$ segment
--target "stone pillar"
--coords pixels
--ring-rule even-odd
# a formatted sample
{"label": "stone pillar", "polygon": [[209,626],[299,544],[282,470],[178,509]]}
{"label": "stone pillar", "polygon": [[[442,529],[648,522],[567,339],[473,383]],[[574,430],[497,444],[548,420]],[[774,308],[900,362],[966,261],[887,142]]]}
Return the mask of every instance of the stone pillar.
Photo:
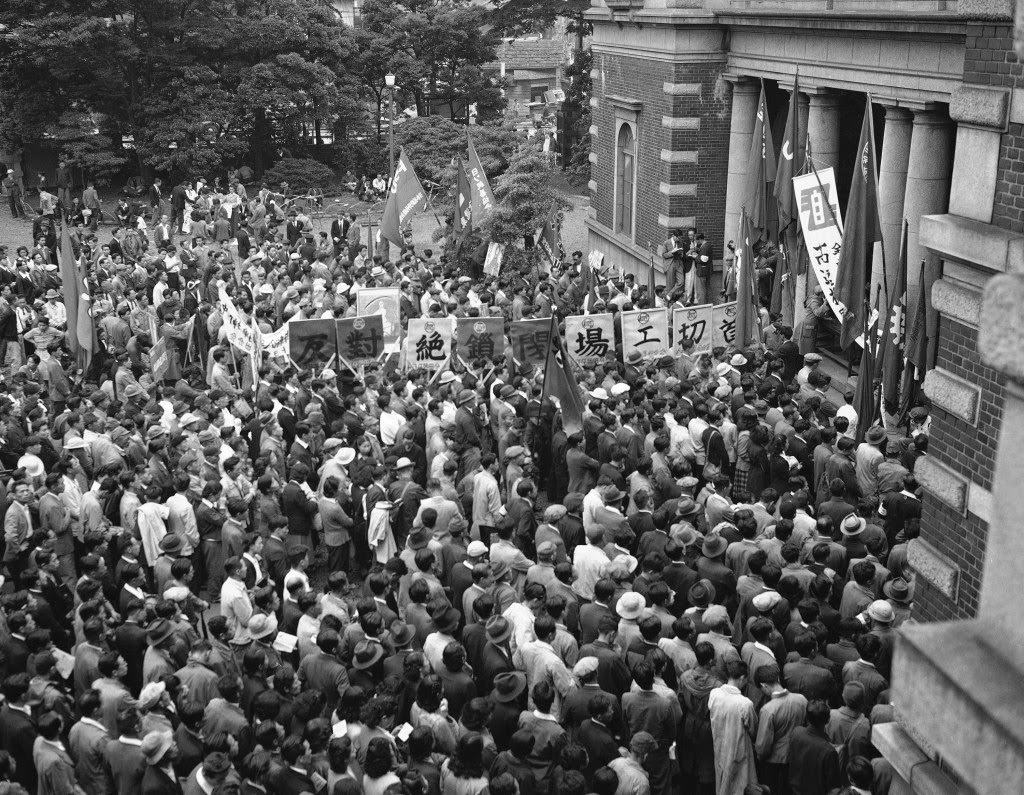
{"label": "stone pillar", "polygon": [[[907,171],[911,145],[912,115],[907,109],[886,105],[883,143],[879,167],[879,200],[885,259],[889,290],[893,289],[899,260],[904,212],[904,203],[907,180]],[[881,263],[876,260],[871,275],[871,296],[875,295],[877,285],[881,283]]]}
{"label": "stone pillar", "polygon": [[809,106],[809,97],[804,93],[800,91],[799,96],[798,114],[800,135],[797,145],[800,160],[801,164],[806,153],[806,146],[808,126]]}
{"label": "stone pillar", "polygon": [[810,98],[807,125],[808,136],[810,140],[811,155],[816,166],[821,169],[831,166],[837,166],[839,153],[840,99],[826,89],[807,89]]}
{"label": "stone pillar", "polygon": [[759,82],[748,79],[739,79],[733,83],[732,102],[732,111],[729,144],[729,153],[724,232],[721,250],[726,251],[725,245],[729,240],[736,239],[743,198],[747,167],[760,89]]}
{"label": "stone pillar", "polygon": [[[929,253],[919,242],[919,221],[922,216],[943,213],[947,211],[953,160],[953,125],[945,115],[934,111],[917,111],[914,115],[908,163],[904,207],[904,217],[908,223],[907,259],[908,263],[908,317],[915,317],[919,292],[920,274],[920,261],[925,260],[925,294],[930,295],[932,285],[941,273],[939,257]],[[927,331],[930,345],[934,346],[936,339],[937,316],[932,310],[927,313]]]}

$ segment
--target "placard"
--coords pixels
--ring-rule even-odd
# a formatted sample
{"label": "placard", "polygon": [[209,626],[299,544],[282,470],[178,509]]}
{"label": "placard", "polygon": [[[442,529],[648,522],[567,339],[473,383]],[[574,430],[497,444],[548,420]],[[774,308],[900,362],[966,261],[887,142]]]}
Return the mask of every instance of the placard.
{"label": "placard", "polygon": [[400,291],[397,286],[383,288],[361,288],[358,292],[356,298],[357,316],[364,316],[377,314],[382,315],[385,352],[390,353],[396,353],[400,350],[401,330]]}
{"label": "placard", "polygon": [[736,333],[737,301],[712,306],[712,332],[711,341],[712,347],[733,347],[736,343]]}
{"label": "placard", "polygon": [[476,317],[474,318],[458,318],[456,328],[456,354],[468,363],[481,359],[491,360],[496,356],[504,355],[504,317]]}
{"label": "placard", "polygon": [[485,274],[496,277],[499,275],[504,251],[504,245],[492,242],[489,242],[487,252],[483,268]]}
{"label": "placard", "polygon": [[295,365],[301,368],[325,367],[337,354],[337,337],[334,319],[311,319],[311,320],[290,321],[289,342],[290,356]]}
{"label": "placard", "polygon": [[219,296],[227,341],[245,355],[254,355],[258,345],[255,335],[259,332],[252,320],[246,317],[238,311],[230,297],[222,285],[219,289]]}
{"label": "placard", "polygon": [[509,329],[509,336],[512,348],[513,358],[520,363],[529,363],[539,366],[544,366],[547,360],[548,349],[550,344],[551,326],[551,319],[545,318],[511,322]]}
{"label": "placard", "polygon": [[569,316],[565,318],[565,343],[570,359],[580,367],[585,369],[615,358],[614,318],[613,314],[590,314],[578,316]]}
{"label": "placard", "polygon": [[339,357],[346,363],[355,368],[375,362],[384,351],[383,318],[380,314],[336,319],[337,349]]}
{"label": "placard", "polygon": [[441,368],[450,358],[452,351],[453,328],[449,319],[415,318],[409,320],[408,332],[405,343],[406,365],[407,369],[424,368],[432,370]]}
{"label": "placard", "polygon": [[287,361],[289,354],[289,334],[290,320],[276,330],[268,333],[261,333],[260,345],[262,353],[268,358],[283,361]]}
{"label": "placard", "polygon": [[669,343],[668,313],[666,308],[659,308],[620,312],[620,325],[622,332],[622,349],[623,361],[627,361],[632,351],[639,351],[645,361],[650,361],[668,354],[670,349]]}
{"label": "placard", "polygon": [[804,240],[810,261],[823,291],[824,297],[842,324],[847,308],[835,297],[836,277],[840,259],[843,230],[834,170],[830,167],[818,171],[793,177],[793,182]]}
{"label": "placard", "polygon": [[694,345],[690,352],[691,355],[710,353],[712,349],[713,305],[709,304],[686,307],[673,309],[672,329],[673,349],[678,354],[682,353],[681,343],[684,338],[693,339]]}

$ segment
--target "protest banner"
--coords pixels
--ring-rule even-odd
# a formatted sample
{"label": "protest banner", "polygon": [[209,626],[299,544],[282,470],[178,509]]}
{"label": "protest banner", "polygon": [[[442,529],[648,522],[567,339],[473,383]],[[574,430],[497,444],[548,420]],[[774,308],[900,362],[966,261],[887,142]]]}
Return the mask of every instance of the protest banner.
{"label": "protest banner", "polygon": [[573,363],[585,369],[614,358],[615,347],[614,328],[614,316],[610,314],[589,314],[591,315],[569,316],[565,318],[565,340],[568,354]]}
{"label": "protest banner", "polygon": [[312,369],[326,367],[336,354],[337,338],[334,319],[311,319],[311,320],[290,321],[289,344],[290,357],[297,367]]}
{"label": "protest banner", "polygon": [[483,268],[485,274],[495,277],[499,275],[504,251],[504,245],[492,242],[488,244],[487,252]]}
{"label": "protest banner", "polygon": [[634,351],[639,351],[645,361],[653,360],[669,353],[669,340],[668,313],[666,308],[627,311],[620,312],[620,325],[622,333],[622,351],[623,361],[627,361],[630,354]]}
{"label": "protest banner", "polygon": [[793,177],[793,182],[804,241],[810,261],[823,292],[824,297],[842,324],[847,309],[836,297],[836,278],[841,254],[843,230],[834,170],[831,167]]}
{"label": "protest banner", "polygon": [[222,285],[219,290],[219,296],[227,341],[242,353],[248,355],[254,355],[258,344],[255,337],[257,329],[251,319],[244,316],[236,307]]}
{"label": "protest banner", "polygon": [[262,353],[269,359],[280,361],[287,361],[289,357],[289,333],[290,321],[284,324],[277,330],[267,333],[261,333],[260,346]]}
{"label": "protest banner", "polygon": [[683,339],[688,338],[694,342],[694,346],[689,354],[696,355],[712,352],[713,305],[708,304],[673,309],[672,325],[674,353],[678,354],[683,352],[680,346]]}
{"label": "protest banner", "polygon": [[509,331],[509,336],[512,347],[513,357],[518,363],[528,363],[541,367],[545,366],[550,339],[550,319],[538,319],[517,321],[510,324]]}
{"label": "protest banner", "polygon": [[397,286],[382,288],[361,288],[358,292],[356,298],[357,316],[365,316],[376,314],[382,315],[383,320],[384,350],[387,354],[400,352],[401,330],[400,290]]}
{"label": "protest banner", "polygon": [[408,331],[405,343],[405,361],[407,369],[423,368],[432,370],[441,369],[450,358],[452,353],[453,329],[449,318],[415,318],[409,320]]}
{"label": "protest banner", "polygon": [[461,318],[457,319],[455,354],[466,363],[471,363],[476,360],[484,359],[491,360],[496,356],[504,354],[504,319],[500,317],[478,317],[476,318]]}
{"label": "protest banner", "polygon": [[716,305],[712,309],[712,326],[711,343],[712,347],[730,347],[736,343],[736,331],[737,305],[736,301]]}
{"label": "protest banner", "polygon": [[167,342],[166,338],[160,338],[152,347],[150,351],[150,370],[155,381],[159,383],[164,379],[164,375],[169,367],[169,354],[167,348]]}
{"label": "protest banner", "polygon": [[350,367],[355,373],[359,367],[375,362],[384,351],[383,324],[383,317],[378,314],[362,317],[341,318],[336,320],[337,348],[339,360]]}

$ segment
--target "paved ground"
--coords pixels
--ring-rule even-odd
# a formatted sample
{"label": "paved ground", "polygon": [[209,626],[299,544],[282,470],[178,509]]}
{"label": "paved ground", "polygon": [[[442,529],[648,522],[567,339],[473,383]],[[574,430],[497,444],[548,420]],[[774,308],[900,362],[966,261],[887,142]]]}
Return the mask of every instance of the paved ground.
{"label": "paved ground", "polygon": [[0,245],[7,246],[12,254],[18,245],[31,245],[31,222],[12,219],[10,212],[5,196],[0,209]]}

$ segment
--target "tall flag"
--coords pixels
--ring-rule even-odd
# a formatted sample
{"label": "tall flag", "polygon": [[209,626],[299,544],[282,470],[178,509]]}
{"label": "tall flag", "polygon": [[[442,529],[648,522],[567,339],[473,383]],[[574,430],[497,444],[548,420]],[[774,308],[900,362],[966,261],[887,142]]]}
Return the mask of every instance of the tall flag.
{"label": "tall flag", "polygon": [[559,213],[557,203],[553,202],[546,220],[535,243],[545,254],[553,265],[561,256],[561,245],[559,223]]}
{"label": "tall flag", "polygon": [[768,116],[765,89],[762,81],[761,91],[748,160],[744,196],[744,201],[749,221],[760,237],[767,228],[767,183],[776,180],[776,165],[772,135]]}
{"label": "tall flag", "polygon": [[[97,334],[92,312],[92,298],[86,290],[81,290],[79,294],[79,303],[76,322],[76,335],[79,343],[78,360],[84,372],[88,372],[94,353],[98,346]],[[80,271],[80,280],[84,287],[85,283],[84,272]]]}
{"label": "tall flag", "polygon": [[752,246],[757,231],[747,214],[746,208],[742,208],[741,213],[739,234],[740,244],[735,261],[737,292],[735,347],[742,349],[761,340],[760,332],[759,315],[756,299],[757,293],[754,281],[754,258]]}
{"label": "tall flag", "polygon": [[900,260],[893,290],[889,297],[887,318],[881,323],[883,338],[880,368],[883,382],[883,400],[887,412],[893,414],[898,412],[901,381],[905,361],[907,290],[907,253],[908,223],[904,221]]}
{"label": "tall flag", "polygon": [[459,232],[470,229],[472,220],[471,190],[463,161],[459,157],[457,164],[456,196],[454,216],[454,231]]}
{"label": "tall flag", "polygon": [[904,413],[908,410],[917,390],[924,378],[928,367],[928,341],[926,323],[926,303],[925,264],[922,259],[920,269],[918,298],[913,320],[909,325],[906,346],[906,369],[904,375],[904,391],[900,414]]}
{"label": "tall flag", "polygon": [[559,402],[565,433],[570,434],[582,431],[582,415],[583,407],[580,394],[576,386],[577,381],[570,368],[568,356],[558,331],[557,318],[553,315],[550,320],[550,340],[546,358],[541,400],[548,396],[554,396]]}
{"label": "tall flag", "polygon": [[467,168],[470,185],[472,216],[476,225],[481,226],[484,219],[495,205],[495,200],[482,165],[471,139],[468,139],[468,161]]}
{"label": "tall flag", "polygon": [[75,259],[67,223],[63,223],[61,233],[61,239],[58,254],[59,269],[62,281],[62,292],[67,318],[67,329],[75,331],[67,335],[68,346],[73,354],[78,355],[80,350],[78,335],[78,317],[80,302],[80,298],[84,285],[81,279],[79,267]]}
{"label": "tall flag", "polygon": [[581,264],[580,279],[581,277],[581,285],[584,291],[583,308],[585,314],[590,314],[599,299],[597,288],[597,276],[594,272],[589,260],[584,260]]}
{"label": "tall flag", "polygon": [[799,91],[797,74],[795,76],[784,138],[774,186],[774,195],[778,205],[780,241],[783,231],[799,219],[796,193],[791,179],[801,171],[802,165],[798,159],[798,142],[800,138],[798,104]]}
{"label": "tall flag", "polygon": [[[858,423],[856,431],[856,441],[862,441],[867,431],[874,423],[877,413],[877,408],[875,384],[875,368],[877,348],[877,334],[870,332],[865,321],[863,330],[865,334],[861,357],[859,374],[855,392],[854,405],[858,415]],[[869,316],[868,301],[862,299],[861,315],[865,318]]]}
{"label": "tall flag", "polygon": [[424,209],[427,205],[426,194],[403,147],[390,186],[389,192],[380,225],[380,235],[401,249],[403,245],[402,227],[415,211]]}
{"label": "tall flag", "polygon": [[842,326],[840,344],[844,349],[850,346],[865,329],[865,298],[875,243],[882,241],[877,199],[877,161],[875,151],[871,94],[867,98],[862,126],[853,173],[841,247],[841,256],[837,274],[835,296],[847,309]]}

